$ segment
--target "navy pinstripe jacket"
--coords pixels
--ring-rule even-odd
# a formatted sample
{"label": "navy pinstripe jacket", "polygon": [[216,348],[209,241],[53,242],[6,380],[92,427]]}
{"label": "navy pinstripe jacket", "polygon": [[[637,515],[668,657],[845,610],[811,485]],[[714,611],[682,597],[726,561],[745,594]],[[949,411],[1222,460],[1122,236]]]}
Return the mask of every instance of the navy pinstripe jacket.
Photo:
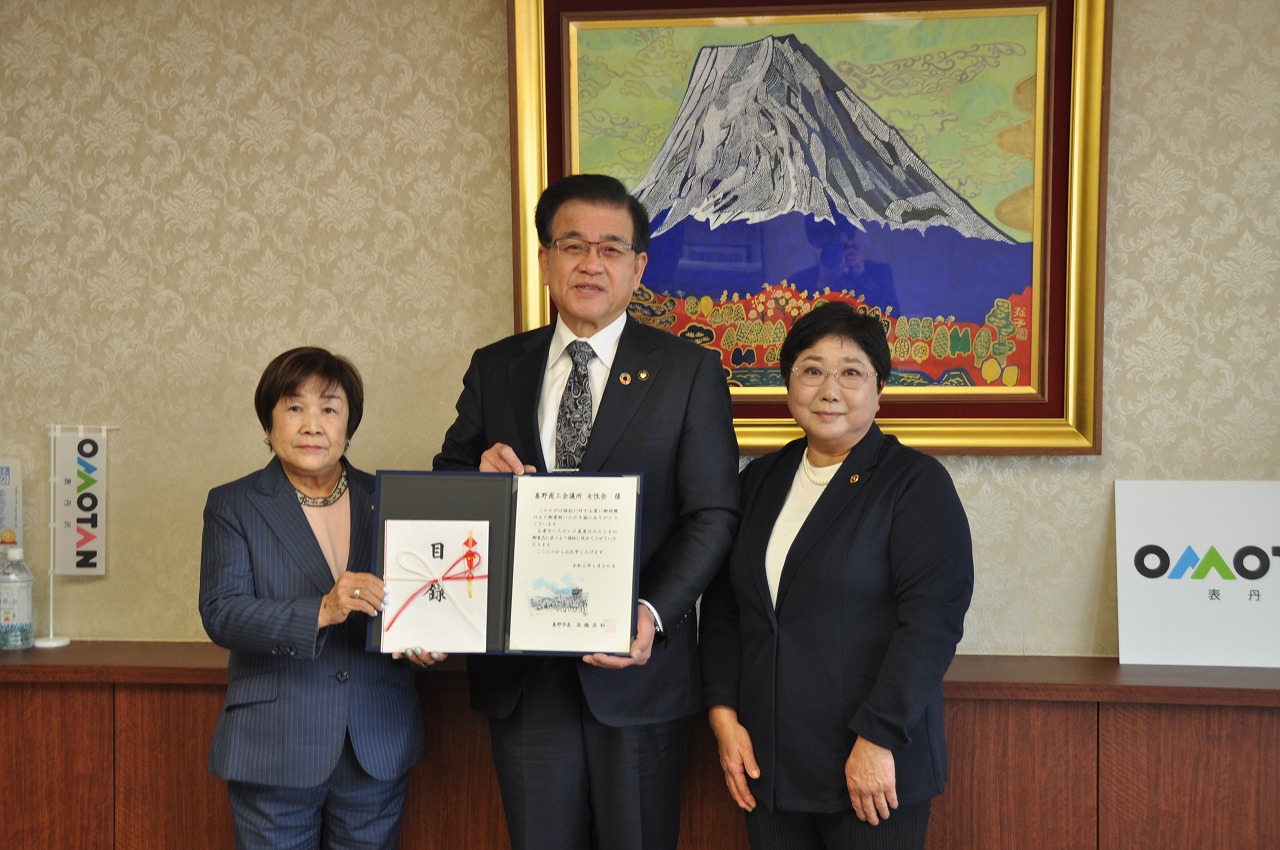
{"label": "navy pinstripe jacket", "polygon": [[[225,779],[289,787],[309,787],[325,781],[335,767],[348,733],[361,766],[374,777],[389,780],[405,772],[422,756],[424,743],[421,709],[410,666],[383,655],[364,651],[367,617],[354,614],[342,625],[316,630],[321,597],[333,587],[335,581],[279,461],[274,459],[264,469],[212,490],[205,508],[199,607],[206,632],[215,643],[230,650],[227,697],[214,735],[208,770]],[[371,564],[374,478],[344,462],[348,471],[352,519],[349,569],[366,571]]]}

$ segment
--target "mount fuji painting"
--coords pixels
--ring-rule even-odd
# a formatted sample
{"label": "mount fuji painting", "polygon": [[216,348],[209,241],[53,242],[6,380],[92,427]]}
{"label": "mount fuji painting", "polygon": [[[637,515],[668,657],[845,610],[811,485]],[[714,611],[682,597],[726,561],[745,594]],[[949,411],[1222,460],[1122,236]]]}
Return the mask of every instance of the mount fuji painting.
{"label": "mount fuji painting", "polygon": [[823,218],[838,214],[848,221],[864,221],[923,233],[928,227],[948,227],[965,237],[1007,243],[1011,241],[981,217],[913,152],[900,135],[855,94],[811,49],[791,36],[766,38],[751,44],[703,48],[698,57],[676,123],[650,169],[634,192],[662,221],[653,232],[658,236],[691,217],[715,227],[739,220],[755,225],[792,212]]}
{"label": "mount fuji painting", "polygon": [[[632,189],[652,218],[649,264],[630,312],[636,318],[720,350],[733,385],[780,386],[776,352],[792,320],[823,301],[844,300],[883,318],[894,354],[893,386],[1020,386],[1030,380],[1030,335],[1036,303],[1029,222],[995,220],[968,199],[976,193],[972,180],[947,180],[805,40],[787,32],[742,43],[712,44],[697,49],[677,111]],[[997,116],[1011,129],[1008,139],[1026,139],[1025,125],[1034,109],[1034,75],[1027,86],[1006,98],[1024,109]],[[955,175],[957,155],[944,149],[939,156]],[[970,68],[999,60],[968,58]]]}

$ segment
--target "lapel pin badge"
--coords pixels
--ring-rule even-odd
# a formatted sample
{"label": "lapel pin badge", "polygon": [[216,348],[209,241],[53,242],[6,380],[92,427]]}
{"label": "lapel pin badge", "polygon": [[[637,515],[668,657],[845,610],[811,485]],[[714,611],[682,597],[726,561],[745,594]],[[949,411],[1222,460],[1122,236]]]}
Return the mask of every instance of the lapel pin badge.
{"label": "lapel pin badge", "polygon": [[624,372],[620,374],[619,379],[620,383],[624,386],[629,385],[631,381],[631,376],[629,372]]}
{"label": "lapel pin badge", "polygon": [[855,473],[850,477],[849,482],[851,484],[856,484],[859,480],[859,475]]}
{"label": "lapel pin badge", "polygon": [[643,381],[647,381],[649,377],[649,370],[641,369],[638,374],[639,380]]}

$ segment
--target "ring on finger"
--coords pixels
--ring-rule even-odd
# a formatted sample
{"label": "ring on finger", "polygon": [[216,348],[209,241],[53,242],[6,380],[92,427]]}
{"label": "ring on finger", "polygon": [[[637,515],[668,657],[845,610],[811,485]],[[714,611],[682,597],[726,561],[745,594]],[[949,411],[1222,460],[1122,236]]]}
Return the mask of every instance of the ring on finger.
{"label": "ring on finger", "polygon": [[360,598],[361,594],[361,590],[360,588],[356,588],[353,592],[354,599],[355,598]]}

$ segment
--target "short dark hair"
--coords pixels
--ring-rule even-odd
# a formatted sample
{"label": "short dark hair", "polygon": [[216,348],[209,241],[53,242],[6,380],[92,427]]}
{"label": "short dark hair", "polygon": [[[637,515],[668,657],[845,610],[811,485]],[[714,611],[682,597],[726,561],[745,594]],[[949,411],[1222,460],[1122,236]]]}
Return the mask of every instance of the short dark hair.
{"label": "short dark hair", "polygon": [[570,201],[579,200],[599,205],[627,209],[633,222],[632,246],[637,253],[647,252],[650,234],[650,221],[647,211],[641,202],[627,191],[625,185],[615,178],[600,174],[577,174],[564,177],[554,182],[543,191],[535,208],[534,219],[539,242],[544,246],[550,246],[553,236],[551,229],[553,218],[563,204]]}
{"label": "short dark hair", "polygon": [[272,360],[265,369],[255,391],[254,406],[264,431],[271,432],[274,408],[280,399],[296,393],[304,384],[313,379],[319,380],[327,391],[340,386],[346,395],[349,409],[346,438],[350,439],[357,430],[363,415],[363,382],[357,369],[349,360],[319,347],[299,347],[284,352]]}
{"label": "short dark hair", "polygon": [[891,373],[892,361],[884,324],[879,317],[862,313],[845,302],[827,302],[816,307],[796,321],[786,336],[780,351],[780,367],[784,385],[789,385],[791,370],[799,356],[822,339],[833,336],[853,342],[867,355],[875,372],[879,391],[883,389]]}

